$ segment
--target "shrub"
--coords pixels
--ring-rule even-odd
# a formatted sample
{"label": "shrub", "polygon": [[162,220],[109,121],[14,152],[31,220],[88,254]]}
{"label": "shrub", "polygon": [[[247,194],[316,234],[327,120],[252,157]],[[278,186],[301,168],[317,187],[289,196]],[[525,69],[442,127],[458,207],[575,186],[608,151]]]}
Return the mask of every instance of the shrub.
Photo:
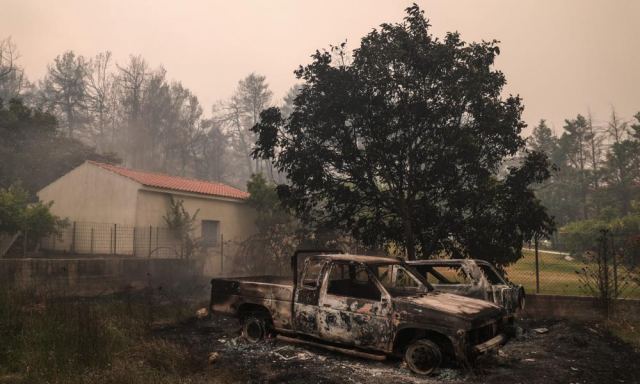
{"label": "shrub", "polygon": [[558,235],[558,239],[562,249],[564,249],[575,255],[580,256],[586,251],[597,252],[598,244],[598,239],[602,230],[607,230],[613,238],[615,251],[620,255],[624,254],[624,258],[628,260],[635,259],[633,255],[640,254],[640,215],[629,215],[624,217],[607,220],[587,220],[572,222],[561,228]]}

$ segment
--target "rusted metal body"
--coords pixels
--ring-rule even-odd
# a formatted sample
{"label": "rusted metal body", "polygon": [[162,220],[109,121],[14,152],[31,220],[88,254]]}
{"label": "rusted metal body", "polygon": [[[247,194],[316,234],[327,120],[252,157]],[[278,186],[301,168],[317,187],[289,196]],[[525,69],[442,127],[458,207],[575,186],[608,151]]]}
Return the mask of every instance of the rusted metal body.
{"label": "rusted metal body", "polygon": [[473,259],[449,259],[445,260],[421,260],[407,262],[437,290],[489,301],[505,308],[509,314],[514,314],[519,310],[524,309],[525,301],[525,292],[523,287],[512,283],[507,280],[488,261]]}
{"label": "rusted metal body", "polygon": [[443,351],[462,362],[467,362],[478,354],[498,347],[506,341],[505,333],[510,318],[503,308],[485,301],[437,291],[405,263],[396,259],[366,256],[335,254],[309,255],[298,274],[297,260],[293,260],[295,272],[291,279],[269,276],[213,279],[210,307],[212,311],[241,317],[258,313],[267,317],[274,331],[286,337],[294,337],[314,343],[320,343],[340,349],[348,348],[368,354],[401,355],[408,343],[419,338],[427,338],[437,343]]}

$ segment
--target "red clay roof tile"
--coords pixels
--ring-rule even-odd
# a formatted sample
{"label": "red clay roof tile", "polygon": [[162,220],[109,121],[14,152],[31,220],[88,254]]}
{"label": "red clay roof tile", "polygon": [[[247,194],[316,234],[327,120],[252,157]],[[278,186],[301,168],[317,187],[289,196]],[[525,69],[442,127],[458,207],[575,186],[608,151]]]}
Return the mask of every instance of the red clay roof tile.
{"label": "red clay roof tile", "polygon": [[230,186],[220,183],[156,173],[136,170],[126,168],[109,164],[92,161],[87,162],[133,180],[147,186],[165,189],[188,192],[206,195],[217,196],[235,199],[247,199],[250,194]]}

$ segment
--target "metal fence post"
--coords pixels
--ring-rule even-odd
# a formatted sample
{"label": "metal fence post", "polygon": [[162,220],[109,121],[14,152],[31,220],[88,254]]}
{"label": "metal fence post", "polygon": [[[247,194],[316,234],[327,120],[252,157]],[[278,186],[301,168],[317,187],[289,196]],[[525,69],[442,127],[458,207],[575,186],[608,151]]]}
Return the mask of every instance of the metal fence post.
{"label": "metal fence post", "polygon": [[614,241],[614,235],[612,232],[611,237],[611,247],[612,259],[613,267],[614,289],[614,298],[618,298],[618,279],[617,262],[616,251]]}
{"label": "metal fence post", "polygon": [[113,255],[115,256],[117,253],[117,224],[114,224],[113,229]]}
{"label": "metal fence post", "polygon": [[602,240],[603,258],[603,268],[604,276],[603,289],[602,293],[605,307],[605,312],[608,320],[610,311],[609,305],[610,299],[611,293],[610,295],[609,274],[607,241],[608,231],[606,230],[602,230],[603,242]]}
{"label": "metal fence post", "polygon": [[149,233],[148,250],[148,258],[152,257],[151,256],[152,244],[152,227],[150,224],[149,229]]}
{"label": "metal fence post", "polygon": [[72,236],[70,248],[70,253],[75,253],[76,247],[76,221],[74,221],[72,227]]}
{"label": "metal fence post", "polygon": [[24,231],[23,233],[22,256],[24,258],[26,258],[27,240],[27,231]]}
{"label": "metal fence post", "polygon": [[536,293],[540,293],[540,287],[539,266],[539,249],[538,236],[535,236],[534,239],[535,262],[536,283]]}

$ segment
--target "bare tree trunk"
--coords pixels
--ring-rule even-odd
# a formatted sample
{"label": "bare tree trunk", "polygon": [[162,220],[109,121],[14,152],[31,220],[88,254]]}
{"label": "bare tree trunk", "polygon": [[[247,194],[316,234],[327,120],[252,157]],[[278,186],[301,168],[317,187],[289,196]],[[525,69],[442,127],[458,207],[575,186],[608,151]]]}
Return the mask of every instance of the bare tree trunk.
{"label": "bare tree trunk", "polygon": [[405,241],[405,245],[407,253],[407,260],[416,260],[415,237],[412,226],[411,217],[405,200],[401,198],[400,204],[400,208],[402,217],[404,233]]}

